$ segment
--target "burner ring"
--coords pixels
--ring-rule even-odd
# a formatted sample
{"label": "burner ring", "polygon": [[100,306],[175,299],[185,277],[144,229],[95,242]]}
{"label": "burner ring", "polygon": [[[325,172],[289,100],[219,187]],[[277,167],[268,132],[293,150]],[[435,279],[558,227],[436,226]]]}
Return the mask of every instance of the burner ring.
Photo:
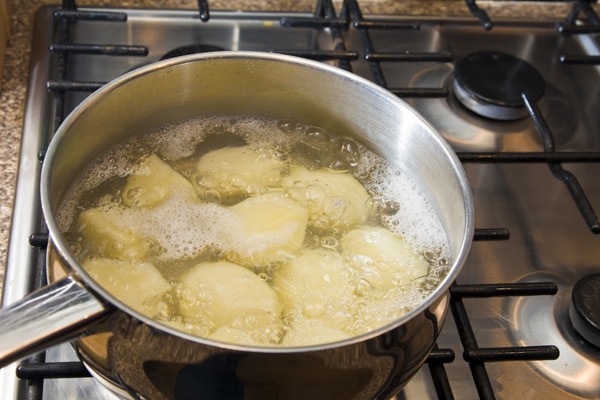
{"label": "burner ring", "polygon": [[572,302],[569,308],[569,316],[575,330],[588,342],[596,347],[600,347],[600,273],[596,273],[581,278],[574,286],[572,290]]}
{"label": "burner ring", "polygon": [[[557,388],[574,395],[578,398],[597,399],[600,392],[600,350],[587,342],[578,334],[569,322],[569,308],[571,304],[573,283],[585,275],[574,276],[569,272],[550,273],[541,271],[526,275],[520,282],[537,282],[550,281],[556,283],[559,291],[553,296],[530,296],[506,298],[504,310],[510,315],[514,316],[514,326],[508,332],[514,346],[534,346],[551,344],[559,348],[560,352],[559,358],[555,360],[531,360],[532,371],[544,378],[544,382],[552,384]],[[591,274],[598,274],[594,270]]]}
{"label": "burner ring", "polygon": [[512,120],[524,117],[528,114],[521,95],[524,91],[532,101],[536,102],[543,96],[545,89],[545,82],[540,73],[528,62],[506,53],[491,51],[482,51],[469,54],[458,61],[455,66],[454,78],[454,87],[456,96],[465,107],[478,114],[488,118],[500,120]]}

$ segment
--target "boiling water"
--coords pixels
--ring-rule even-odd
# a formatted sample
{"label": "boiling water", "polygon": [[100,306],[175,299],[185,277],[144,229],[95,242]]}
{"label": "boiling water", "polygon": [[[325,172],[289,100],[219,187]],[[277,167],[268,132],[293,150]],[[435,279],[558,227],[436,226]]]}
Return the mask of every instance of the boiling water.
{"label": "boiling water", "polygon": [[[392,322],[427,298],[448,272],[448,250],[445,234],[432,208],[410,179],[353,139],[291,121],[237,117],[208,117],[179,122],[132,138],[98,158],[79,178],[64,200],[58,215],[59,226],[77,259],[103,287],[131,307],[177,329],[218,340],[257,345],[299,346],[335,341],[361,334]],[[164,164],[162,179],[150,182],[135,180],[159,175],[155,166]],[[234,156],[221,156],[232,149],[245,149]],[[257,209],[244,210],[248,203],[257,200]],[[364,243],[379,238],[383,241],[365,247]],[[281,215],[291,220],[278,222]]]}

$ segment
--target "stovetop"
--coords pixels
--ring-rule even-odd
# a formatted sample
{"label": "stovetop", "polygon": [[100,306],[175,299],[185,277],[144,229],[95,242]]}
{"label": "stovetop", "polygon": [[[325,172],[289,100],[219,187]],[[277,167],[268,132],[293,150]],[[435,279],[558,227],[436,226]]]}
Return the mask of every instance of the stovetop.
{"label": "stovetop", "polygon": [[[344,68],[372,80],[404,98],[440,131],[461,157],[473,190],[476,214],[476,242],[453,290],[451,312],[430,360],[397,398],[402,399],[476,398],[531,399],[600,398],[600,351],[583,340],[572,328],[568,318],[571,289],[580,278],[600,270],[600,238],[593,233],[600,229],[594,210],[600,209],[600,113],[599,18],[584,3],[564,18],[553,20],[494,18],[492,29],[476,18],[448,18],[363,15],[354,0],[333,12],[326,1],[317,3],[316,14],[235,12],[211,12],[209,22],[200,22],[198,11],[86,9],[79,15],[45,7],[36,16],[32,66],[7,270],[12,287],[5,287],[4,304],[10,304],[30,290],[37,266],[44,263],[43,224],[36,199],[39,169],[38,157],[63,117],[91,91],[124,72],[156,60],[177,46],[199,43],[214,45],[230,50],[274,51],[317,59]],[[509,53],[529,62],[542,74],[547,88],[541,100],[534,104],[533,116],[507,122],[481,118],[459,104],[452,90],[454,63],[471,52],[484,49]],[[16,381],[14,365],[0,371],[2,399],[113,398],[77,361],[69,344],[50,349],[44,357],[48,362],[67,361],[58,372],[39,364],[43,355],[21,365]],[[85,376],[77,379],[53,379],[72,376]]]}

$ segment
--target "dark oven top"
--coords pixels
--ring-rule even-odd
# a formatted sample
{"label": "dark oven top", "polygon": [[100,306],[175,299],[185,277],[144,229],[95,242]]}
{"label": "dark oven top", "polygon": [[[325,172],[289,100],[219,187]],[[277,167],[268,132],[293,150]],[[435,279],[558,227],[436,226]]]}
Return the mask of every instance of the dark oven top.
{"label": "dark oven top", "polygon": [[[269,51],[316,59],[359,74],[392,91],[413,106],[440,131],[457,152],[466,169],[475,197],[476,221],[475,242],[464,270],[452,290],[451,315],[427,364],[398,398],[414,399],[529,398],[598,398],[600,394],[600,351],[573,328],[569,315],[572,289],[577,282],[600,269],[600,226],[594,210],[600,209],[600,182],[597,177],[600,159],[600,38],[600,20],[588,2],[572,2],[567,14],[555,20],[530,18],[490,18],[472,1],[466,1],[474,16],[467,18],[414,17],[364,14],[356,1],[347,0],[334,8],[330,1],[316,1],[314,13],[218,12],[199,0],[200,11],[80,9],[67,0],[61,7],[45,7],[37,13],[31,79],[22,152],[33,159],[68,112],[91,92],[122,73],[157,60],[181,46],[195,45],[195,49]],[[74,357],[68,344],[26,360],[17,370],[20,381],[7,383],[9,398],[101,398],[112,398]],[[20,172],[15,211],[18,228],[13,228],[7,274],[26,263],[28,274],[18,278],[25,288],[32,279],[42,282],[46,239],[37,202],[25,201],[35,190],[38,170],[31,177]],[[499,86],[512,88],[507,99],[493,88]],[[479,62],[489,65],[484,73],[476,69]],[[2,381],[15,372],[3,370]],[[512,81],[512,75],[523,75],[522,80]]]}

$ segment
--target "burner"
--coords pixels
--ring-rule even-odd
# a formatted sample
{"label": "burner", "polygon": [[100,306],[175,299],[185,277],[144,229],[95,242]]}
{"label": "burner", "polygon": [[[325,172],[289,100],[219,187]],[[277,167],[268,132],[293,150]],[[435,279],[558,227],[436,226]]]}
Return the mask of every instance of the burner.
{"label": "burner", "polygon": [[[536,371],[559,389],[586,399],[597,399],[600,392],[600,349],[582,338],[569,322],[571,299],[579,295],[571,293],[583,292],[584,296],[589,292],[594,292],[597,300],[600,278],[600,274],[594,273],[583,278],[578,278],[569,274],[552,274],[541,272],[527,276],[522,282],[551,281],[557,283],[559,290],[555,296],[529,296],[507,299],[507,311],[514,317],[515,327],[508,332],[517,346],[531,346],[553,344],[560,349],[559,359],[544,361],[532,361],[531,364]],[[598,312],[589,302],[584,307],[597,316]],[[580,289],[574,288],[581,285]]]}
{"label": "burner", "polygon": [[481,51],[469,54],[457,62],[455,68],[454,90],[457,97],[465,107],[482,116],[497,120],[515,120],[526,116],[527,112],[521,94],[525,91],[531,100],[536,102],[542,97],[545,90],[545,83],[543,78],[533,66],[525,61],[511,55],[499,52]]}
{"label": "burner", "polygon": [[569,316],[575,330],[588,342],[596,347],[600,347],[600,273],[586,276],[578,281],[574,286],[572,292],[572,303],[569,309]]}

